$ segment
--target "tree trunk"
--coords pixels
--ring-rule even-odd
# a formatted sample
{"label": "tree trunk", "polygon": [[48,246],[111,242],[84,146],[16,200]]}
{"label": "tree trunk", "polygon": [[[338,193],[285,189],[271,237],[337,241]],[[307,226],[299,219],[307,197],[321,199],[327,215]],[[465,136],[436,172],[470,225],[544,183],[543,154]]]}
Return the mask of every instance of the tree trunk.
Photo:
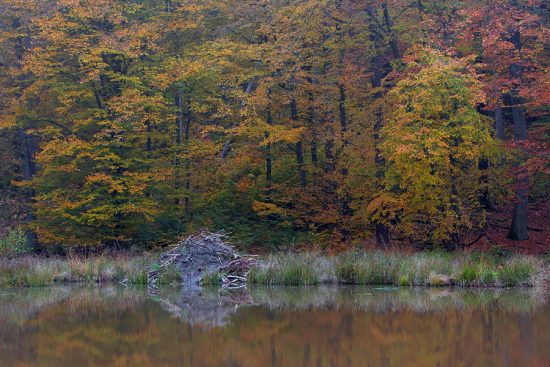
{"label": "tree trunk", "polygon": [[[381,146],[381,131],[383,124],[383,118],[381,109],[377,109],[375,113],[375,119],[373,129],[373,133],[374,149],[375,153],[374,157],[374,161],[376,169],[376,187],[381,190],[383,187],[382,181],[384,174],[384,169],[385,161],[381,153],[380,144]],[[390,231],[386,224],[378,221],[375,225],[375,236],[378,247],[387,248],[390,246]],[[382,67],[383,59],[380,55],[376,55],[372,61],[372,69],[373,73],[372,84],[372,88],[380,88],[382,85]],[[382,93],[380,91],[373,96],[375,100],[382,97]]]}
{"label": "tree trunk", "polygon": [[[344,84],[339,84],[339,115],[341,130],[341,136],[343,145],[342,150],[345,151],[349,143],[347,135],[348,130],[348,126],[346,106],[346,92]],[[348,217],[352,215],[352,211],[350,205],[350,195],[345,188],[345,183],[344,183],[342,192],[341,197],[341,212],[344,217]],[[349,171],[347,167],[343,166],[341,170],[342,177],[345,182],[348,175]]]}
{"label": "tree trunk", "polygon": [[504,140],[505,138],[504,123],[503,111],[501,107],[497,107],[495,111],[495,120],[496,138],[499,140]]}
{"label": "tree trunk", "polygon": [[[508,238],[514,240],[528,240],[528,206],[529,176],[526,167],[519,167],[516,176],[516,192],[515,205],[513,210],[511,226],[508,234]],[[518,92],[514,90],[511,94],[512,96],[512,110],[514,129],[514,138],[515,142],[520,142],[526,140],[527,136],[527,126],[524,107],[523,109],[523,99],[518,96]],[[510,77],[513,79],[521,79],[523,74],[523,67],[519,64],[512,64],[510,67]],[[522,47],[521,40],[521,34],[519,30],[516,30],[511,38],[511,42],[513,43],[516,50],[520,51]]]}
{"label": "tree trunk", "polygon": [[[33,177],[36,171],[36,166],[33,159],[34,154],[36,150],[34,139],[28,135],[26,129],[23,127],[17,127],[17,135],[19,143],[20,154],[23,168],[23,181],[30,181]],[[32,222],[36,219],[29,206],[33,201],[35,193],[33,188],[26,188],[24,192],[27,203],[25,207],[25,222],[28,223]],[[19,65],[23,60],[25,51],[30,46],[24,42],[24,37],[18,37],[15,46],[15,55]],[[26,230],[27,244],[33,250],[37,250],[39,245],[36,233],[28,229]],[[12,21],[12,25],[14,29],[19,29],[22,27],[21,20],[15,17]]]}
{"label": "tree trunk", "polygon": [[183,108],[182,95],[183,93],[181,89],[176,90],[175,103],[177,109],[176,120],[176,126],[175,130],[176,136],[176,147],[174,161],[174,179],[175,201],[176,206],[181,204],[180,194],[181,182],[180,157],[182,150],[183,125]]}
{"label": "tree trunk", "polygon": [[514,127],[514,140],[517,142],[526,140],[527,136],[527,126],[525,113],[524,108],[520,106],[523,102],[522,98],[514,97],[513,100],[514,105],[512,108],[512,112]]}
{"label": "tree trunk", "polygon": [[190,215],[190,201],[191,179],[191,160],[189,156],[190,152],[189,146],[190,142],[191,111],[191,99],[189,93],[187,100],[187,105],[185,125],[185,152],[186,156],[185,161],[185,178],[184,187],[185,191],[184,202],[184,213],[187,219]]}
{"label": "tree trunk", "polygon": [[151,122],[147,120],[146,125],[146,130],[147,134],[146,143],[146,154],[148,159],[152,158],[151,157],[152,147],[152,140],[151,136],[152,130]]}
{"label": "tree trunk", "polygon": [[[36,167],[33,161],[33,155],[35,150],[34,143],[31,137],[26,134],[24,128],[18,126],[17,132],[23,169],[23,181],[30,181],[33,177],[36,171]],[[38,241],[36,233],[30,230],[26,231],[27,242],[29,247],[35,251],[38,247]],[[25,222],[29,223],[36,219],[28,205],[25,209]],[[31,187],[24,190],[26,199],[30,204],[32,202],[34,195],[34,191]]]}
{"label": "tree trunk", "polygon": [[[271,195],[273,181],[272,174],[272,169],[273,159],[272,154],[271,145],[269,142],[266,147],[265,157],[266,169],[267,196],[270,197]],[[268,104],[266,114],[266,121],[269,126],[273,125],[272,107],[271,100],[271,92],[269,89],[268,94]],[[269,138],[269,134],[267,131],[265,134],[265,139]]]}
{"label": "tree trunk", "polygon": [[516,183],[517,187],[516,192],[516,203],[513,210],[511,226],[507,237],[512,240],[526,240],[529,238],[528,233],[528,192],[527,188],[529,183],[528,173],[524,170],[520,170],[516,176]]}
{"label": "tree trunk", "polygon": [[375,235],[377,246],[381,248],[389,248],[390,246],[390,233],[388,227],[382,223],[376,223],[375,226]]}
{"label": "tree trunk", "polygon": [[388,7],[385,1],[382,5],[383,9],[384,19],[386,26],[388,32],[390,37],[389,41],[389,45],[393,55],[396,60],[400,59],[401,55],[398,46],[398,42],[397,37],[393,29],[393,21],[390,15]]}
{"label": "tree trunk", "polygon": [[[303,150],[303,146],[302,141],[298,141],[295,145],[294,151],[295,150],[298,169],[300,181],[300,186],[304,189],[307,185],[307,181],[305,168],[304,161]],[[296,100],[293,98],[290,103],[291,117],[292,121],[295,123],[295,127],[297,127],[298,120],[298,116]]]}
{"label": "tree trunk", "polygon": [[335,146],[334,135],[334,130],[330,125],[327,129],[327,133],[328,137],[325,142],[324,152],[326,164],[325,162],[325,172],[330,173],[334,171],[335,167],[334,146]]}
{"label": "tree trunk", "polygon": [[[526,240],[529,238],[528,233],[528,203],[529,181],[529,175],[526,167],[517,167],[518,171],[516,173],[516,182],[515,203],[512,216],[512,223],[508,234],[508,238],[514,240]],[[513,110],[512,109],[514,128],[514,141],[519,142],[526,140],[526,120],[523,108],[516,105],[517,99],[515,99]]]}
{"label": "tree trunk", "polygon": [[[317,141],[317,128],[315,125],[315,118],[314,101],[313,92],[309,91],[308,94],[308,104],[309,102],[308,111],[308,123],[311,133],[311,143],[310,147],[311,153],[311,159],[313,166],[317,166],[318,162]],[[311,84],[311,78],[309,78]]]}

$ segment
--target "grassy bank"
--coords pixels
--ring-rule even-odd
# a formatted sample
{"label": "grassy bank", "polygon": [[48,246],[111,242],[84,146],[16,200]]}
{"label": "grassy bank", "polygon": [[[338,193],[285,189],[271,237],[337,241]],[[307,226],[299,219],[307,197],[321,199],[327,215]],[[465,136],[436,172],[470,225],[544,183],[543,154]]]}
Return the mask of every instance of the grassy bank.
{"label": "grassy bank", "polygon": [[[316,254],[282,254],[270,255],[260,261],[260,266],[250,271],[248,281],[253,284],[274,285],[306,285],[331,284],[421,286],[507,287],[516,286],[534,286],[544,283],[548,266],[541,258],[517,255],[506,257],[493,256],[486,254],[421,253],[413,254],[374,252],[365,253],[349,252],[337,256],[329,257]],[[0,287],[31,287],[73,282],[88,283],[98,283],[117,282],[143,285],[147,283],[147,269],[156,262],[156,257],[151,255],[132,256],[120,255],[86,257],[74,256],[45,258],[29,256],[25,256],[13,259],[0,259]],[[177,284],[181,281],[178,271],[174,268],[169,268],[160,275],[159,284]],[[206,274],[202,284],[220,284],[220,274]]]}
{"label": "grassy bank", "polygon": [[327,257],[310,254],[292,254],[274,255],[267,258],[259,268],[252,270],[249,274],[249,281],[256,284],[275,285],[299,285],[336,284],[414,286],[441,286],[492,287],[533,286],[543,283],[545,265],[542,259],[530,256],[513,256],[505,258],[483,254],[471,254],[426,253],[410,254],[376,252],[368,253],[354,253],[350,252],[334,257]]}
{"label": "grassy bank", "polygon": [[[45,258],[28,256],[12,259],[0,259],[0,287],[31,287],[52,285],[56,283],[97,283],[118,282],[129,284],[143,285],[147,284],[147,269],[156,259],[151,256],[135,256],[119,255],[86,257],[74,256]],[[160,284],[166,284],[179,281],[179,275],[174,269],[170,269],[163,274],[159,280]]]}

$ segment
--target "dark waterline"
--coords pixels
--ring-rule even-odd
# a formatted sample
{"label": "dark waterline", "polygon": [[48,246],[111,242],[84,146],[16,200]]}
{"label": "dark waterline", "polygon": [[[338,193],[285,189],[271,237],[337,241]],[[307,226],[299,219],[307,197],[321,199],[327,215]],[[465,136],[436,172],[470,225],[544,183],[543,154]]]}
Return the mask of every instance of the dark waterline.
{"label": "dark waterline", "polygon": [[210,289],[191,291],[175,289],[162,289],[156,294],[148,294],[145,289],[110,287],[98,288],[51,287],[25,290],[0,290],[0,366],[162,366],[231,367],[298,366],[302,367],[363,366],[550,366],[550,307],[543,292],[535,289],[483,290],[386,288],[382,287],[321,287],[309,288],[269,287],[227,292]]}

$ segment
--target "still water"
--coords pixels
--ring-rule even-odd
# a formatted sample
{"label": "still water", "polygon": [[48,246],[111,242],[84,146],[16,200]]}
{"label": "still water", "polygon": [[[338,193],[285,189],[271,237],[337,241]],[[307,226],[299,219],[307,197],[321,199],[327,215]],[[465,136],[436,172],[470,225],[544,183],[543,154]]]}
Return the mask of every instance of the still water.
{"label": "still water", "polygon": [[341,287],[297,288],[255,288],[230,292],[213,289],[186,291],[178,289],[162,289],[154,295],[143,289],[112,287],[91,288],[73,287],[52,287],[26,290],[0,290],[0,366],[47,366],[58,367],[111,366],[280,367],[431,366],[550,366],[550,307],[547,294],[539,290],[480,290]]}

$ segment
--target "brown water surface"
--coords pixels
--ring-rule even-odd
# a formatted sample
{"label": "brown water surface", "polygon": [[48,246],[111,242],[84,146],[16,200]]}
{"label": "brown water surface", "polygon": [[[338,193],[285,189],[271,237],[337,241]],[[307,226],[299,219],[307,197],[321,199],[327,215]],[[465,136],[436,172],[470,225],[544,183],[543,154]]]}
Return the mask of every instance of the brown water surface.
{"label": "brown water surface", "polygon": [[478,290],[341,287],[299,288],[253,288],[236,292],[221,292],[215,289],[188,291],[176,289],[163,289],[157,294],[149,294],[143,289],[108,287],[99,288],[51,287],[25,290],[0,290],[0,366],[41,366],[64,367],[105,366],[285,367],[430,366],[550,366],[550,308],[545,295],[535,290]]}

